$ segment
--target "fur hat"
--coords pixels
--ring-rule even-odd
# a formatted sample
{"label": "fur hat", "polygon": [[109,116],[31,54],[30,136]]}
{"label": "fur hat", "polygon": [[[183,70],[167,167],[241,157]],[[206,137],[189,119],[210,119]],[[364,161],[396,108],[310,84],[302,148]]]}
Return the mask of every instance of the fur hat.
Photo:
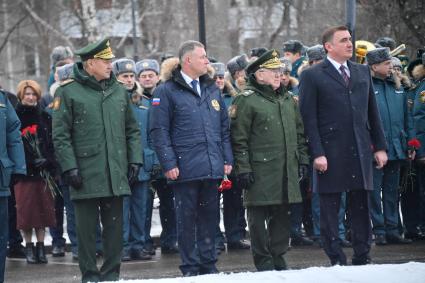
{"label": "fur hat", "polygon": [[41,87],[36,81],[32,80],[22,80],[24,81],[20,81],[17,87],[17,96],[20,101],[22,100],[26,88],[29,87],[34,91],[36,96],[37,96],[37,100],[40,100],[41,98]]}
{"label": "fur hat", "polygon": [[283,52],[300,53],[302,53],[303,48],[303,44],[298,40],[289,40],[283,43]]}
{"label": "fur hat", "polygon": [[224,76],[225,74],[225,65],[223,63],[219,62],[210,64],[214,69],[215,73],[214,71],[214,76]]}
{"label": "fur hat", "polygon": [[59,67],[57,67],[57,71],[58,79],[59,81],[63,81],[69,79],[73,73],[73,69],[74,63],[70,63]]}
{"label": "fur hat", "polygon": [[377,48],[368,52],[366,55],[368,65],[380,64],[379,63],[389,60],[391,60],[391,55],[389,54],[389,50],[387,47],[383,47],[381,48]]}
{"label": "fur hat", "polygon": [[393,67],[400,67],[398,68],[403,69],[403,67],[401,61],[396,57],[392,57],[391,59]]}
{"label": "fur hat", "polygon": [[112,64],[112,68],[113,72],[117,77],[119,74],[126,73],[134,73],[135,75],[136,71],[135,63],[132,59],[124,58],[123,58],[115,60]]}
{"label": "fur hat", "polygon": [[285,72],[291,72],[292,70],[292,64],[290,60],[285,58],[286,57],[281,57],[280,60],[282,64],[282,71]]}
{"label": "fur hat", "polygon": [[396,48],[396,43],[394,39],[389,37],[379,37],[375,43],[376,46],[377,44],[377,47],[387,47],[391,49],[389,50],[392,50]]}
{"label": "fur hat", "polygon": [[139,76],[140,76],[141,73],[148,70],[154,71],[158,76],[160,72],[160,67],[158,61],[153,59],[144,59],[142,60],[137,62],[136,65],[136,75]]}
{"label": "fur hat", "polygon": [[250,51],[250,57],[259,57],[264,54],[264,53],[268,51],[268,49],[263,47],[260,47],[256,48],[252,48]]}
{"label": "fur hat", "polygon": [[307,56],[309,61],[317,61],[322,60],[326,57],[326,53],[323,46],[319,44],[308,48],[307,51]]}
{"label": "fur hat", "polygon": [[73,58],[74,55],[70,47],[66,46],[56,46],[52,51],[50,55],[52,65],[56,65],[57,62],[70,58]]}
{"label": "fur hat", "polygon": [[228,61],[227,66],[227,68],[229,72],[232,76],[236,73],[236,71],[244,70],[247,66],[249,62],[248,61],[246,54],[242,54],[234,57]]}

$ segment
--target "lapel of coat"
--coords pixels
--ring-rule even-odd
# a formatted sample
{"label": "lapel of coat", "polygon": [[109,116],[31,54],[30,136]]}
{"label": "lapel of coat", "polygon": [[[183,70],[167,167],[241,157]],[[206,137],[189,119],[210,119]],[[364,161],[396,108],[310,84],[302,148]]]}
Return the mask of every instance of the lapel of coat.
{"label": "lapel of coat", "polygon": [[[325,58],[323,67],[324,71],[334,79],[345,87],[347,87],[344,80],[341,75],[335,68],[329,60],[326,59]],[[350,72],[351,74],[351,70],[350,68]]]}

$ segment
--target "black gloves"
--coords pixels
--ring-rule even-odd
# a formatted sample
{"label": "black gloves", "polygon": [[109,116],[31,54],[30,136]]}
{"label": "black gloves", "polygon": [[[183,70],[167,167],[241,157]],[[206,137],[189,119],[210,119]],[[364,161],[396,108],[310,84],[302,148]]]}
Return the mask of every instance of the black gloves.
{"label": "black gloves", "polygon": [[137,180],[139,172],[140,166],[139,164],[130,163],[128,167],[128,173],[127,178],[128,176],[128,182],[131,187]]}
{"label": "black gloves", "polygon": [[47,159],[43,158],[39,158],[35,159],[33,163],[35,167],[41,169],[41,168],[45,168],[48,162]]}
{"label": "black gloves", "polygon": [[298,170],[299,182],[301,182],[308,179],[309,177],[309,169],[308,165],[302,164],[301,163],[298,167]]}
{"label": "black gloves", "polygon": [[75,189],[77,190],[81,188],[83,183],[81,175],[79,174],[79,170],[76,168],[67,171],[63,173],[64,177],[66,183],[71,186]]}
{"label": "black gloves", "polygon": [[251,172],[247,173],[242,173],[237,176],[237,184],[239,188],[247,190],[249,186],[249,184],[251,184],[255,182],[254,176],[255,175]]}

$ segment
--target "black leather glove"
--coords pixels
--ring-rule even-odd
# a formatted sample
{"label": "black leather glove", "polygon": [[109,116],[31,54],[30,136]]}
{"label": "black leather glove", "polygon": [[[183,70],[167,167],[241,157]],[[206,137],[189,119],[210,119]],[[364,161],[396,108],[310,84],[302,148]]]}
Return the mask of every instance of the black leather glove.
{"label": "black leather glove", "polygon": [[151,173],[151,178],[154,179],[160,178],[159,177],[162,172],[162,169],[160,165],[153,165]]}
{"label": "black leather glove", "polygon": [[302,164],[301,163],[298,167],[298,172],[299,180],[300,182],[309,178],[309,169],[308,165]]}
{"label": "black leather glove", "polygon": [[249,184],[251,184],[255,182],[254,176],[255,175],[251,172],[247,173],[242,173],[237,176],[237,184],[239,188],[247,190],[249,188]]}
{"label": "black leather glove", "polygon": [[83,183],[82,180],[82,178],[77,168],[69,170],[65,172],[64,173],[64,178],[66,183],[71,186],[75,189],[77,190],[81,188]]}
{"label": "black leather glove", "polygon": [[139,164],[130,163],[128,167],[128,173],[127,178],[128,176],[128,182],[131,187],[137,180],[139,172],[140,166]]}
{"label": "black leather glove", "polygon": [[43,158],[39,158],[35,159],[33,163],[35,167],[40,169],[41,168],[45,168],[48,162],[47,159]]}

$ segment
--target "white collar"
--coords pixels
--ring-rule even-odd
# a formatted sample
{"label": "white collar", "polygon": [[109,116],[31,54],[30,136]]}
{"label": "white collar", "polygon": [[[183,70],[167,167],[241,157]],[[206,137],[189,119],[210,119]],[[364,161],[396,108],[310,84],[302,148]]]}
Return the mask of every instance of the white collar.
{"label": "white collar", "polygon": [[340,74],[340,66],[342,65],[347,69],[345,69],[348,75],[350,75],[350,71],[348,67],[347,61],[346,61],[342,64],[341,64],[330,57],[328,55],[327,58],[330,62],[336,69]]}
{"label": "white collar", "polygon": [[[182,71],[180,71],[183,78],[188,85],[191,86],[191,82],[195,79],[193,79],[186,74],[181,70]],[[198,81],[198,86],[199,84],[199,78],[198,78],[194,80]]]}

